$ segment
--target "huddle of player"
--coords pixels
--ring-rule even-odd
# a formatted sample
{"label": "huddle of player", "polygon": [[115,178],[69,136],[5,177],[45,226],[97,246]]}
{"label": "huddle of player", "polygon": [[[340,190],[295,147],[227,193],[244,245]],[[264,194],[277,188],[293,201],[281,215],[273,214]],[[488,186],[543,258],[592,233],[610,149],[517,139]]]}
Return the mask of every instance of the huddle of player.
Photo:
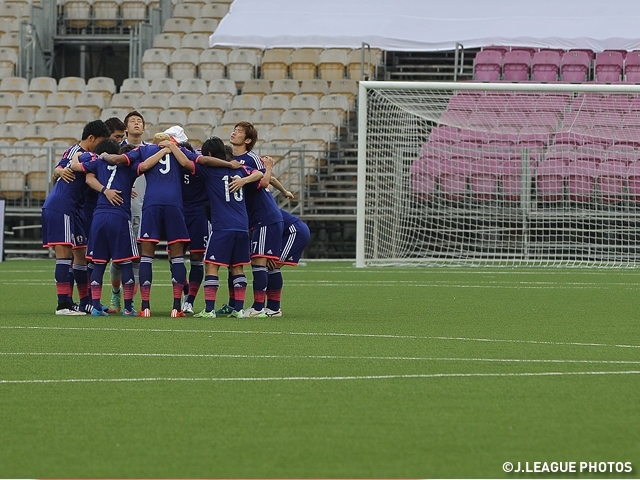
{"label": "huddle of player", "polygon": [[[134,110],[122,122],[117,119],[90,122],[84,128],[80,142],[66,150],[54,171],[55,183],[42,208],[43,246],[54,248],[56,258],[55,277],[58,298],[57,315],[82,315],[105,316],[119,311],[123,296],[122,316],[149,317],[155,247],[160,240],[166,240],[173,288],[172,317],[183,317],[193,312],[193,303],[204,279],[205,309],[193,316],[207,318],[222,314],[241,318],[281,316],[280,301],[283,281],[280,269],[283,265],[296,265],[309,239],[309,229],[300,219],[279,209],[267,186],[272,185],[288,198],[294,198],[272,174],[273,160],[269,157],[262,158],[251,151],[257,140],[256,129],[248,122],[239,122],[232,131],[229,148],[220,138],[212,137],[205,141],[199,153],[192,148],[182,128],[175,126],[155,136],[152,144],[143,143],[144,117]],[[220,266],[229,268],[229,302],[219,309],[215,309]],[[111,260],[112,308],[101,305],[103,276]],[[254,302],[250,308],[244,309],[247,282],[243,265],[252,264]],[[134,309],[133,300],[138,285],[142,302],[139,311]],[[191,269],[188,279],[183,258],[189,250]],[[72,295],[74,281],[80,298],[79,306],[73,303]]]}

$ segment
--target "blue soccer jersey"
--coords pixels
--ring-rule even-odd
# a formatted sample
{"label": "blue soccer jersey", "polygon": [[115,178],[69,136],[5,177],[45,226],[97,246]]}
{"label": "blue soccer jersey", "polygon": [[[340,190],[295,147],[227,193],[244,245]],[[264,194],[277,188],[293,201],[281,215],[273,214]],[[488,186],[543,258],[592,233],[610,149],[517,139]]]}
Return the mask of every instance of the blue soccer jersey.
{"label": "blue soccer jersey", "polygon": [[[147,185],[144,199],[143,208],[156,205],[170,205],[183,208],[182,195],[182,189],[181,185],[182,181],[183,169],[173,154],[166,154],[156,165],[144,173],[146,179]],[[157,145],[154,144],[150,145],[143,145],[125,154],[131,163],[141,162],[152,156],[162,148]],[[199,156],[185,149],[181,149],[190,160],[195,162]]]}
{"label": "blue soccer jersey", "polygon": [[183,207],[185,217],[195,215],[204,215],[205,210],[209,199],[206,186],[203,178],[191,172],[183,171],[182,189]]}
{"label": "blue soccer jersey", "polygon": [[121,191],[120,195],[123,200],[122,204],[115,206],[111,204],[105,195],[99,195],[95,212],[107,211],[110,213],[116,213],[128,219],[131,219],[131,192],[133,183],[138,176],[141,161],[127,165],[122,164],[116,165],[111,165],[102,159],[92,162],[83,163],[83,167],[84,171],[93,173],[103,186],[109,189]]}
{"label": "blue soccer jersey", "polygon": [[[260,187],[260,181],[247,185],[245,190],[246,196],[246,202],[249,219],[249,225],[254,228],[275,223],[282,222],[282,215],[271,193],[266,189]],[[264,164],[258,155],[253,152],[247,152],[238,156],[234,156],[234,159],[247,166],[265,172]]]}
{"label": "blue soccer jersey", "polygon": [[[74,172],[76,178],[67,184],[62,178],[58,178],[51,191],[43,204],[43,208],[51,209],[63,213],[69,214],[78,211],[84,205],[84,197],[86,185],[85,182],[85,174],[82,172]],[[84,153],[85,151],[78,143],[65,151],[61,159],[55,168],[63,168],[70,167],[72,158],[77,152]]]}
{"label": "blue soccer jersey", "polygon": [[204,180],[211,205],[211,222],[213,231],[225,230],[248,231],[248,217],[243,189],[232,194],[229,190],[229,185],[235,177],[243,178],[249,176],[254,170],[245,166],[239,169],[232,169],[221,167],[205,167],[195,162],[195,173]]}

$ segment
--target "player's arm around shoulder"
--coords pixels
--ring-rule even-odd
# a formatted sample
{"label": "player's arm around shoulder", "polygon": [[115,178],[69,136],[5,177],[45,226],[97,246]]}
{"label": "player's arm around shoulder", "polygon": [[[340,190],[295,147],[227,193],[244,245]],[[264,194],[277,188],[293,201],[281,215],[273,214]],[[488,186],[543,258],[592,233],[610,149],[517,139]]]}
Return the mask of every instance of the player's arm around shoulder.
{"label": "player's arm around shoulder", "polygon": [[234,176],[232,181],[229,184],[229,192],[234,193],[239,190],[247,184],[260,181],[264,175],[260,170],[255,170],[248,167],[243,167],[243,171],[248,175],[243,177],[239,176]]}
{"label": "player's arm around shoulder", "polygon": [[138,170],[139,174],[143,173],[149,170],[155,166],[161,158],[162,158],[166,155],[172,151],[168,148],[163,147],[156,153],[146,159],[139,165]]}

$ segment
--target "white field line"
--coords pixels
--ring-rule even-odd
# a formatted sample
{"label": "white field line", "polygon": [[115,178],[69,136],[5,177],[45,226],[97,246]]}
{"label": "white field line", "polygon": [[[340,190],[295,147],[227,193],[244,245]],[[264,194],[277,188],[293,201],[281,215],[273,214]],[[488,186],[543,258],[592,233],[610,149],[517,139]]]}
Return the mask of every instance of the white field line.
{"label": "white field line", "polygon": [[481,342],[492,343],[508,343],[541,345],[566,346],[611,347],[618,348],[640,348],[640,345],[612,344],[577,342],[561,342],[526,340],[458,337],[405,335],[344,333],[332,332],[293,332],[271,331],[206,330],[190,329],[156,329],[101,327],[69,327],[25,326],[0,326],[0,329],[33,330],[86,331],[123,332],[144,333],[213,334],[267,335],[277,335],[333,337],[368,338],[397,339],[432,340]]}
{"label": "white field line", "polygon": [[446,378],[487,377],[533,377],[579,375],[635,375],[640,374],[640,369],[630,371],[597,371],[575,372],[540,372],[518,373],[450,373],[379,375],[349,376],[335,376],[313,377],[300,376],[284,377],[160,377],[134,378],[119,378],[51,379],[1,380],[0,384],[54,384],[77,383],[108,383],[131,382],[267,382],[290,381],[331,381],[409,379]]}
{"label": "white field line", "polygon": [[639,365],[640,361],[628,360],[578,360],[566,359],[516,359],[482,358],[436,357],[408,357],[386,356],[354,356],[332,355],[267,355],[245,354],[215,354],[161,353],[126,353],[104,352],[0,352],[0,356],[25,356],[80,357],[128,357],[151,358],[204,358],[227,359],[286,359],[331,360],[355,360],[404,361],[449,362],[486,362],[509,363],[541,363],[564,364],[620,364]]}

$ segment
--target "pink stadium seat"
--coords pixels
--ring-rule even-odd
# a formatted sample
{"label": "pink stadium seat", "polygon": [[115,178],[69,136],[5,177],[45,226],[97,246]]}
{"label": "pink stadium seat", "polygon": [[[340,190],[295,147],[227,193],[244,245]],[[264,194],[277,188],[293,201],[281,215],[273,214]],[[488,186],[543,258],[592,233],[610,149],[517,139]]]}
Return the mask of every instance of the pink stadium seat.
{"label": "pink stadium seat", "polygon": [[629,165],[627,173],[628,177],[628,182],[629,200],[637,204],[640,204],[640,163],[636,163]]}
{"label": "pink stadium seat", "polygon": [[607,161],[608,157],[607,150],[599,144],[587,144],[580,146],[575,150],[575,157],[576,161],[588,161],[592,163],[599,163]]}
{"label": "pink stadium seat", "polygon": [[471,163],[470,167],[469,182],[472,198],[480,200],[492,200],[496,198],[498,193],[498,180],[500,176],[500,171],[501,161],[495,158],[483,158],[478,161]]}
{"label": "pink stadium seat", "polygon": [[446,111],[442,113],[440,119],[440,123],[461,127],[468,126],[469,122],[469,112],[463,111]]}
{"label": "pink stadium seat", "polygon": [[562,67],[561,65],[562,79],[566,82],[582,83],[587,80],[588,76],[590,61],[589,55],[586,52],[577,50],[571,50],[562,55]]}
{"label": "pink stadium seat", "polygon": [[475,79],[481,81],[496,81],[500,79],[502,68],[503,56],[500,51],[492,50],[484,50],[477,53],[474,62],[474,67]]}
{"label": "pink stadium seat", "polygon": [[628,145],[636,147],[640,147],[640,127],[628,127],[626,128],[622,128],[616,131],[614,139],[616,145]]}
{"label": "pink stadium seat", "polygon": [[533,95],[523,94],[521,95],[517,95],[512,97],[507,100],[507,106],[506,110],[509,112],[531,112],[535,111],[538,95]]}
{"label": "pink stadium seat", "polygon": [[469,115],[468,122],[469,126],[473,127],[490,128],[498,126],[498,115],[496,112],[486,111],[482,112],[474,112]]}
{"label": "pink stadium seat", "polygon": [[550,134],[540,133],[536,133],[522,132],[519,136],[519,141],[520,145],[524,146],[537,147],[546,147],[550,140]]}
{"label": "pink stadium seat", "polygon": [[479,112],[503,112],[507,110],[508,103],[509,97],[497,95],[486,95],[488,96],[478,97],[476,105],[476,110]]}
{"label": "pink stadium seat", "polygon": [[592,198],[592,194],[597,174],[597,164],[586,160],[577,160],[569,164],[567,175],[567,186],[569,197],[572,201],[584,203],[590,202]]}
{"label": "pink stadium seat", "polygon": [[610,161],[599,165],[598,172],[597,183],[599,187],[602,200],[607,203],[616,203],[622,200],[624,188],[628,174],[626,164],[622,162]]}
{"label": "pink stadium seat", "polygon": [[430,200],[432,197],[436,189],[436,179],[439,173],[440,167],[440,159],[437,157],[425,157],[414,161],[411,167],[411,180],[412,190],[418,199],[423,200]]}
{"label": "pink stadium seat", "polygon": [[553,112],[559,114],[563,113],[567,110],[569,106],[571,101],[571,97],[566,95],[556,95],[548,93],[539,97],[536,102],[536,112]]}
{"label": "pink stadium seat", "polygon": [[627,163],[625,164],[630,165],[636,162],[640,159],[640,152],[632,146],[628,145],[615,145],[609,147],[607,151],[607,159]]}
{"label": "pink stadium seat", "polygon": [[525,81],[529,79],[529,75],[531,62],[531,56],[530,52],[523,50],[513,50],[504,54],[503,65],[504,79],[508,81]]}
{"label": "pink stadium seat", "polygon": [[477,97],[469,95],[461,95],[457,94],[459,95],[455,95],[451,98],[447,107],[448,110],[455,110],[471,112],[476,110]]}
{"label": "pink stadium seat", "polygon": [[635,50],[628,53],[625,60],[624,67],[624,77],[627,82],[640,83],[640,50]]}
{"label": "pink stadium seat", "polygon": [[471,169],[471,160],[460,157],[455,159],[441,161],[440,185],[443,197],[447,200],[457,202],[463,200],[466,193],[466,181]]}
{"label": "pink stadium seat", "polygon": [[552,82],[557,81],[560,67],[560,54],[558,51],[548,50],[542,50],[534,54],[531,65],[532,80],[539,82]]}
{"label": "pink stadium seat", "polygon": [[492,145],[501,146],[512,146],[519,142],[519,138],[518,134],[512,133],[490,132],[485,142]]}
{"label": "pink stadium seat", "polygon": [[431,142],[424,144],[421,150],[420,158],[427,158],[434,157],[442,159],[450,158],[452,149],[451,145],[447,143],[435,142]]}
{"label": "pink stadium seat", "polygon": [[566,176],[568,167],[562,159],[547,159],[538,166],[536,174],[536,183],[538,196],[540,200],[547,202],[555,202],[563,200],[564,196],[564,180]]}
{"label": "pink stadium seat", "polygon": [[430,142],[432,141],[436,141],[448,143],[457,143],[460,139],[460,131],[458,128],[446,125],[440,125],[432,130],[429,138]]}
{"label": "pink stadium seat", "polygon": [[476,130],[472,130],[462,129],[460,131],[459,142],[462,142],[476,144],[481,144],[486,143],[488,137],[488,133]]}
{"label": "pink stadium seat", "polygon": [[563,130],[556,133],[554,141],[556,145],[569,145],[578,146],[584,144],[584,134],[580,133],[569,130]]}
{"label": "pink stadium seat", "polygon": [[608,83],[619,82],[622,78],[624,58],[621,52],[606,50],[597,54],[595,62],[595,81],[601,83]]}
{"label": "pink stadium seat", "polygon": [[[502,162],[500,172],[500,183],[502,187],[503,198],[508,201],[515,202],[520,200],[522,189],[522,161],[518,158],[513,158]],[[532,174],[536,171],[531,167],[528,174]]]}

